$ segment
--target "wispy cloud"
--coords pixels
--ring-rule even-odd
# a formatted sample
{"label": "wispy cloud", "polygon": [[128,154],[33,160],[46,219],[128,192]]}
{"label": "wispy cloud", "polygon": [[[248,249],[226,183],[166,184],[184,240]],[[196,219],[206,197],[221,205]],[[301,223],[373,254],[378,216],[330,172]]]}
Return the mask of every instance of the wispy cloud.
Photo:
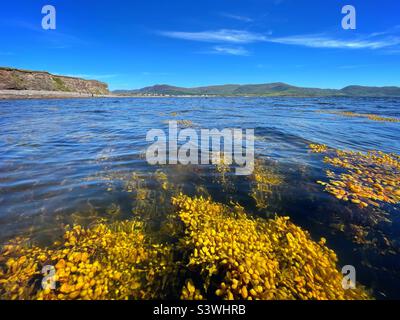
{"label": "wispy cloud", "polygon": [[323,35],[300,35],[296,36],[292,36],[275,38],[270,38],[266,41],[277,43],[291,45],[296,45],[315,48],[332,48],[355,49],[377,49],[399,45],[400,43],[400,37],[396,37],[392,36],[378,39],[375,37],[362,37],[355,39],[337,39]]}
{"label": "wispy cloud", "polygon": [[242,47],[221,46],[220,46],[216,46],[212,49],[214,50],[210,53],[223,54],[227,55],[244,56],[249,56],[250,54],[250,52],[249,51]]}
{"label": "wispy cloud", "polygon": [[370,36],[372,37],[385,35],[396,34],[400,32],[400,25],[396,25],[384,31],[371,33]]}
{"label": "wispy cloud", "polygon": [[232,19],[244,22],[252,22],[255,21],[251,18],[246,16],[233,14],[229,13],[221,13],[221,16]]}
{"label": "wispy cloud", "polygon": [[180,39],[187,40],[207,42],[232,43],[250,43],[254,42],[267,41],[267,37],[265,35],[241,30],[223,29],[218,30],[214,31],[189,32],[173,31],[162,31],[158,33],[167,37]]}
{"label": "wispy cloud", "polygon": [[366,35],[360,35],[345,39],[325,34],[316,34],[296,35],[280,37],[273,37],[271,32],[267,33],[257,33],[243,30],[223,29],[211,31],[190,32],[174,31],[161,31],[160,34],[167,37],[186,40],[206,42],[242,44],[258,42],[266,42],[300,46],[315,48],[328,48],[351,49],[373,49],[392,48],[400,45],[400,35],[396,34],[400,29],[397,26],[384,32],[377,32]]}

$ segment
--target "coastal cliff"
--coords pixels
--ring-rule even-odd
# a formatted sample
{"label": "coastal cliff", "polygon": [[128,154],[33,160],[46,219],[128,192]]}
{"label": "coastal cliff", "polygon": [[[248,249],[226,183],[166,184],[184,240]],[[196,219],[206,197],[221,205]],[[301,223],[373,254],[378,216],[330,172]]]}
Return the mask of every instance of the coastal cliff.
{"label": "coastal cliff", "polygon": [[44,71],[36,71],[24,70],[12,68],[0,67],[0,90],[29,90],[42,91],[85,94],[94,95],[109,95],[108,84],[95,80],[89,80],[73,77],[54,75]]}

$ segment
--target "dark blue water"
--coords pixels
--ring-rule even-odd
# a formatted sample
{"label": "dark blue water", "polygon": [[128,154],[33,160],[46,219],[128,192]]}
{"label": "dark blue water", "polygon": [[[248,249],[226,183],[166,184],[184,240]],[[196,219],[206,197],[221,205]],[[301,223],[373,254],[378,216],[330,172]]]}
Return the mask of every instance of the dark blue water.
{"label": "dark blue water", "polygon": [[[58,236],[65,224],[72,223],[90,224],[118,207],[117,219],[130,218],[142,204],[128,192],[127,182],[134,171],[144,180],[149,194],[145,208],[160,212],[165,204],[153,197],[157,187],[152,181],[157,168],[146,163],[144,152],[149,144],[145,139],[148,129],[166,129],[168,120],[189,120],[194,129],[254,128],[256,136],[256,157],[265,160],[276,168],[284,177],[285,183],[276,190],[266,210],[258,210],[250,197],[245,178],[234,180],[235,187],[228,191],[219,188],[215,181],[215,171],[207,167],[166,166],[163,170],[171,181],[187,193],[196,194],[199,186],[203,187],[218,201],[239,201],[248,212],[266,217],[275,213],[289,215],[294,222],[310,232],[313,238],[326,237],[328,246],[337,252],[340,265],[353,264],[357,271],[357,281],[372,289],[376,298],[400,298],[400,218],[399,205],[387,205],[379,212],[358,209],[329,195],[315,182],[324,178],[326,166],[321,155],[311,154],[307,149],[309,142],[322,143],[335,148],[365,151],[373,149],[400,154],[400,123],[378,122],[363,118],[334,115],[323,111],[348,111],[400,118],[400,99],[340,98],[130,98],[115,99],[111,98],[86,100],[46,100],[0,101],[0,243],[19,235],[27,236],[44,244]],[[370,239],[377,239],[373,244],[353,241],[357,226],[368,230]],[[344,231],[339,231],[337,225],[346,226]],[[390,246],[385,242],[385,238],[391,241]]]}

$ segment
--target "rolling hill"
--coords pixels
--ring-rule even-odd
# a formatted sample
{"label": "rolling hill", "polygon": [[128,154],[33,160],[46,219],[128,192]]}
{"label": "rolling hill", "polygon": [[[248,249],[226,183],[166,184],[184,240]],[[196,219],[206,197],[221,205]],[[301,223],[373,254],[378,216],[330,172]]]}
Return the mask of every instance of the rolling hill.
{"label": "rolling hill", "polygon": [[180,96],[184,95],[191,96],[203,95],[210,96],[276,96],[299,97],[315,97],[338,96],[369,97],[400,97],[400,87],[378,87],[356,86],[349,86],[342,89],[325,89],[297,87],[285,83],[277,82],[278,83],[257,84],[241,85],[231,84],[188,88],[172,86],[164,84],[152,86],[134,90],[117,90],[112,93],[124,96],[136,95],[161,96]]}

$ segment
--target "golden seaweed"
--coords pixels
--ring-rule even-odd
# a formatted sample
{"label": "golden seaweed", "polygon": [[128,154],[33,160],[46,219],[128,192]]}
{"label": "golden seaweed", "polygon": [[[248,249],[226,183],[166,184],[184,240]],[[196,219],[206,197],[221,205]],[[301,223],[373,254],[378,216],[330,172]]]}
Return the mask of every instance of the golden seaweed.
{"label": "golden seaweed", "polygon": [[[247,216],[242,207],[238,205],[231,208],[204,198],[191,198],[181,194],[173,199],[173,203],[177,206],[179,216],[186,228],[185,237],[181,242],[182,249],[190,252],[188,266],[202,276],[205,290],[210,291],[209,283],[218,278],[218,283],[213,285],[215,292],[207,292],[210,297],[230,300],[240,299],[369,299],[370,295],[360,286],[353,290],[344,290],[341,285],[343,276],[337,269],[337,255],[325,245],[326,240],[322,239],[318,242],[312,241],[309,234],[289,221],[289,217],[278,217],[269,220],[255,219]],[[181,297],[186,298],[187,294]]]}

